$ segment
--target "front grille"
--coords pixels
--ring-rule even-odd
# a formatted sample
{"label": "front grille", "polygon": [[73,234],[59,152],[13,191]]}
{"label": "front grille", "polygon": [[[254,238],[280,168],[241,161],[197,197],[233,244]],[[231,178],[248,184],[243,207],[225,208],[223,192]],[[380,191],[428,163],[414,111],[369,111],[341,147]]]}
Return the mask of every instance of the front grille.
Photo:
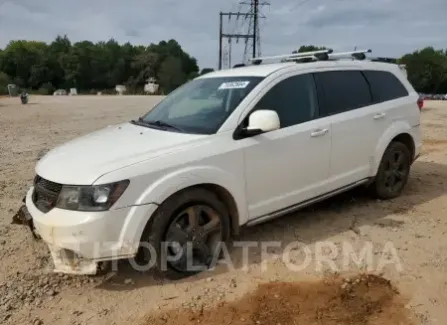
{"label": "front grille", "polygon": [[60,192],[62,188],[62,185],[57,183],[52,182],[43,178],[36,174],[34,181],[34,186],[33,201],[36,206],[41,212],[46,213],[50,211],[55,206]]}

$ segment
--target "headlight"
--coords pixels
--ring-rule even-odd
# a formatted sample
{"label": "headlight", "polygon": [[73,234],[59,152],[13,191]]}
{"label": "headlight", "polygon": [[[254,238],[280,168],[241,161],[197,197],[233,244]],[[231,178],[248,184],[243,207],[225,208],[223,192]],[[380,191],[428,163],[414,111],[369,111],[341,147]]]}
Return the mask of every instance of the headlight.
{"label": "headlight", "polygon": [[129,185],[129,180],[125,180],[118,182],[109,184],[89,186],[63,186],[57,200],[56,207],[61,209],[81,211],[104,211],[109,209],[121,196]]}

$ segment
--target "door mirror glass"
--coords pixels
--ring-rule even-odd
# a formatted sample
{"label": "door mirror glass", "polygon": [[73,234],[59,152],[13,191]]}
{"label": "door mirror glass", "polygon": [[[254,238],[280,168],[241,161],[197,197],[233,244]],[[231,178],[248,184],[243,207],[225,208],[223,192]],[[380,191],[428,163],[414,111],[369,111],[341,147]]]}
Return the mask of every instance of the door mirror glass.
{"label": "door mirror glass", "polygon": [[258,110],[250,114],[248,124],[247,131],[254,132],[258,131],[260,133],[272,131],[276,130],[280,128],[280,122],[279,117],[276,111],[270,110]]}

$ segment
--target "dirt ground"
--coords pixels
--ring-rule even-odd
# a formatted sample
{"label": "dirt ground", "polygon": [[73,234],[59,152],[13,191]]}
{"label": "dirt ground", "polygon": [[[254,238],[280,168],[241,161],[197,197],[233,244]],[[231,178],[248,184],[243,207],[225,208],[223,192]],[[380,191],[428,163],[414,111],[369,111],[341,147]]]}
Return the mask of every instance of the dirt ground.
{"label": "dirt ground", "polygon": [[389,281],[374,275],[361,275],[356,277],[345,279],[334,277],[319,281],[291,283],[271,283],[261,284],[253,294],[248,294],[241,299],[230,303],[222,302],[213,308],[196,311],[181,309],[168,312],[150,315],[146,320],[146,324],[157,325],[190,325],[199,323],[217,325],[232,324],[236,325],[253,324],[280,324],[287,325],[302,324],[311,325],[368,324],[372,325],[401,324],[411,325],[415,324],[410,314],[398,292]]}
{"label": "dirt ground", "polygon": [[[258,226],[244,230],[238,240],[261,242],[280,241],[283,246],[269,249],[265,255],[260,247],[250,248],[247,263],[242,249],[233,247],[228,250],[232,265],[221,265],[211,271],[177,282],[160,279],[150,273],[138,273],[123,262],[118,272],[96,277],[67,276],[50,273],[48,251],[43,243],[34,241],[30,233],[22,226],[10,224],[12,217],[21,204],[21,199],[31,184],[37,159],[49,149],[72,138],[105,126],[138,117],[159,101],[158,97],[121,96],[31,97],[29,105],[21,106],[18,99],[0,98],[0,324],[120,324],[217,324],[276,324],[329,325],[366,324],[370,325],[425,324],[447,325],[447,102],[426,102],[422,117],[424,140],[423,154],[413,166],[410,180],[402,197],[388,202],[372,200],[359,190],[351,192],[286,217]],[[371,260],[354,261],[369,249],[372,253]],[[287,245],[299,242],[300,249],[286,250]],[[325,263],[318,263],[321,254],[327,257]],[[288,251],[288,260],[282,259]]]}

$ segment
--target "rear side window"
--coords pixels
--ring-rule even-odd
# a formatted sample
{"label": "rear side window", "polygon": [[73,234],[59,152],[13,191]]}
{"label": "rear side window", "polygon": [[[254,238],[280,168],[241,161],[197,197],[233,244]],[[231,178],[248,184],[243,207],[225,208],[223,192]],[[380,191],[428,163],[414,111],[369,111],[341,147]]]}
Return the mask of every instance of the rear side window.
{"label": "rear side window", "polygon": [[385,71],[376,71],[368,70],[363,72],[364,73],[370,85],[374,103],[378,103],[403,97],[408,96],[408,92],[404,86],[398,78],[393,74],[389,72]]}
{"label": "rear side window", "polygon": [[372,104],[372,99],[370,90],[367,82],[361,71],[347,70],[349,71],[327,71],[314,74],[317,86],[320,105],[320,116],[327,116],[337,114],[366,106]]}

